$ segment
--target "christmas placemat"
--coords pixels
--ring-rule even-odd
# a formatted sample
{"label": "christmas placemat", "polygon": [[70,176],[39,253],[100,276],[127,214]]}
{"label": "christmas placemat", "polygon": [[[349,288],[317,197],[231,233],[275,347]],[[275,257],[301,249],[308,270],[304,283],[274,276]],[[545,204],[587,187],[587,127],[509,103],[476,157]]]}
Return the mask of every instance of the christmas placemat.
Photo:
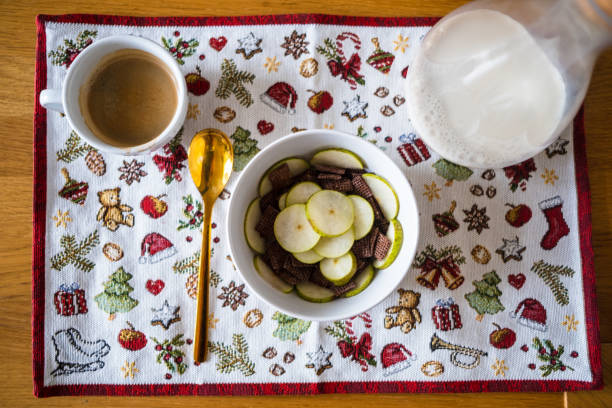
{"label": "christmas placemat", "polygon": [[[161,44],[174,56],[185,74],[190,102],[184,129],[163,148],[147,156],[121,157],[94,150],[74,133],[63,116],[35,105],[34,168],[33,333],[34,387],[37,396],[63,395],[294,394],[366,392],[560,391],[602,388],[602,375],[591,242],[590,197],[587,174],[582,113],[560,138],[537,157],[504,169],[469,169],[445,161],[423,143],[408,119],[403,85],[412,57],[436,18],[367,18],[309,15],[208,18],[141,18],[85,15],[39,16],[35,90],[59,88],[72,61],[85,47],[109,35],[124,34],[141,35]],[[248,161],[271,142],[298,129],[338,129],[375,144],[403,169],[415,192],[420,210],[421,238],[414,263],[397,291],[371,310],[343,321],[309,322],[285,315],[264,304],[246,287],[229,254],[225,215],[236,179]],[[198,129],[217,127],[231,137],[235,154],[234,173],[213,214],[209,360],[199,365],[192,360],[198,262],[201,238],[202,204],[186,166],[186,148]]]}

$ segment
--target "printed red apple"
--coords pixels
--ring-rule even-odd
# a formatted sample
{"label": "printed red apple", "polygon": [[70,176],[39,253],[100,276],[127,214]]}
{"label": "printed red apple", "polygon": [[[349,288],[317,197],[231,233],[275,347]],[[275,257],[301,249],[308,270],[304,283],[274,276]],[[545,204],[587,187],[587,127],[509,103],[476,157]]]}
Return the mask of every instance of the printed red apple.
{"label": "printed red apple", "polygon": [[147,343],[147,339],[144,333],[139,331],[135,330],[133,326],[130,322],[126,322],[129,328],[122,329],[119,333],[118,337],[118,341],[122,347],[128,350],[135,351],[139,350],[145,347]]}
{"label": "printed red apple", "polygon": [[140,206],[144,213],[155,219],[159,218],[165,214],[168,210],[168,206],[166,202],[160,199],[167,195],[163,194],[156,197],[149,195],[145,196],[141,201]]}
{"label": "printed red apple", "polygon": [[196,65],[196,72],[187,74],[185,78],[187,84],[187,88],[189,92],[197,96],[204,95],[210,88],[210,82],[203,77],[202,77],[200,68]]}
{"label": "printed red apple", "polygon": [[511,208],[506,212],[505,217],[506,221],[513,227],[520,227],[525,224],[531,219],[532,215],[532,211],[528,206],[524,204],[520,204],[516,206],[508,203],[505,205]]}
{"label": "printed red apple", "polygon": [[333,102],[333,98],[330,93],[326,91],[322,91],[316,92],[312,90],[308,90],[306,91],[311,92],[314,94],[308,99],[307,103],[308,107],[315,113],[320,114],[326,111],[332,106]]}
{"label": "printed red apple", "polygon": [[506,349],[511,347],[515,343],[516,339],[516,335],[514,331],[509,328],[501,328],[498,324],[494,323],[493,324],[497,329],[490,333],[489,341],[492,346],[499,349]]}

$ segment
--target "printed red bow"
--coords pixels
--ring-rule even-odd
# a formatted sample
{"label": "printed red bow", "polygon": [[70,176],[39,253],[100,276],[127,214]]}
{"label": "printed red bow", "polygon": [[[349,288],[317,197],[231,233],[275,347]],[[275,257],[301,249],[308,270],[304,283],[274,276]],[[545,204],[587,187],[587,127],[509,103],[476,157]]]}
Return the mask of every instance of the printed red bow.
{"label": "printed red bow", "polygon": [[341,340],[337,343],[340,350],[343,358],[350,356],[352,356],[352,359],[356,361],[360,361],[364,359],[369,360],[373,359],[374,357],[370,352],[372,345],[372,340],[370,334],[366,332],[361,336],[360,340],[356,343],[351,343],[345,340]]}
{"label": "printed red bow", "polygon": [[356,53],[351,56],[351,57],[344,65],[336,60],[332,60],[328,61],[328,65],[332,76],[336,76],[341,75],[342,79],[345,80],[353,79],[360,83],[359,80],[363,78],[359,73],[361,62],[359,55]]}

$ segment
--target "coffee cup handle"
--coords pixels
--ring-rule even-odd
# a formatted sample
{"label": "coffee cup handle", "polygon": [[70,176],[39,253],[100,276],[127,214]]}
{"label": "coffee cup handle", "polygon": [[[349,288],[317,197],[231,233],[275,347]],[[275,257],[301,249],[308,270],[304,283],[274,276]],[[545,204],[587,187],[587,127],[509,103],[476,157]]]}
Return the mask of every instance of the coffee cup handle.
{"label": "coffee cup handle", "polygon": [[41,91],[39,100],[42,107],[49,109],[62,113],[64,112],[64,108],[62,102],[62,93],[61,89],[46,89]]}

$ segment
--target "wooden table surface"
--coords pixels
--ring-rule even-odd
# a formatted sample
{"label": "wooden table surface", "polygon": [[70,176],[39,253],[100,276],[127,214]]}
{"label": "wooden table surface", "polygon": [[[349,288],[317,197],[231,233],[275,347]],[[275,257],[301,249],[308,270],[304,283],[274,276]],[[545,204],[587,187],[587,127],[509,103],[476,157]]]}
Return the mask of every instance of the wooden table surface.
{"label": "wooden table surface", "polygon": [[[0,185],[5,187],[0,196],[0,349],[6,354],[7,364],[0,372],[0,406],[14,407],[39,406],[65,407],[77,405],[131,407],[173,406],[274,407],[298,408],[307,405],[357,406],[371,404],[399,407],[447,407],[452,404],[474,407],[561,407],[599,407],[612,406],[612,386],[608,385],[603,391],[567,393],[512,393],[417,395],[397,394],[300,396],[296,397],[148,397],[144,398],[66,397],[36,400],[32,393],[31,352],[31,281],[32,123],[34,100],[35,14],[95,13],[146,16],[167,16],[248,15],[294,13],[319,13],[376,16],[441,16],[466,2],[459,0],[434,1],[428,0],[325,0],[288,0],[276,3],[270,0],[235,0],[220,3],[216,1],[184,0],[176,4],[160,0],[124,0],[20,1],[0,0],[0,146]],[[612,315],[612,274],[607,271],[607,266],[612,265],[612,252],[606,249],[612,242],[612,148],[610,119],[612,115],[612,49],[599,58],[586,100],[586,116],[587,146],[592,196],[593,238],[605,383],[612,383],[612,322],[608,322],[605,316]]]}

